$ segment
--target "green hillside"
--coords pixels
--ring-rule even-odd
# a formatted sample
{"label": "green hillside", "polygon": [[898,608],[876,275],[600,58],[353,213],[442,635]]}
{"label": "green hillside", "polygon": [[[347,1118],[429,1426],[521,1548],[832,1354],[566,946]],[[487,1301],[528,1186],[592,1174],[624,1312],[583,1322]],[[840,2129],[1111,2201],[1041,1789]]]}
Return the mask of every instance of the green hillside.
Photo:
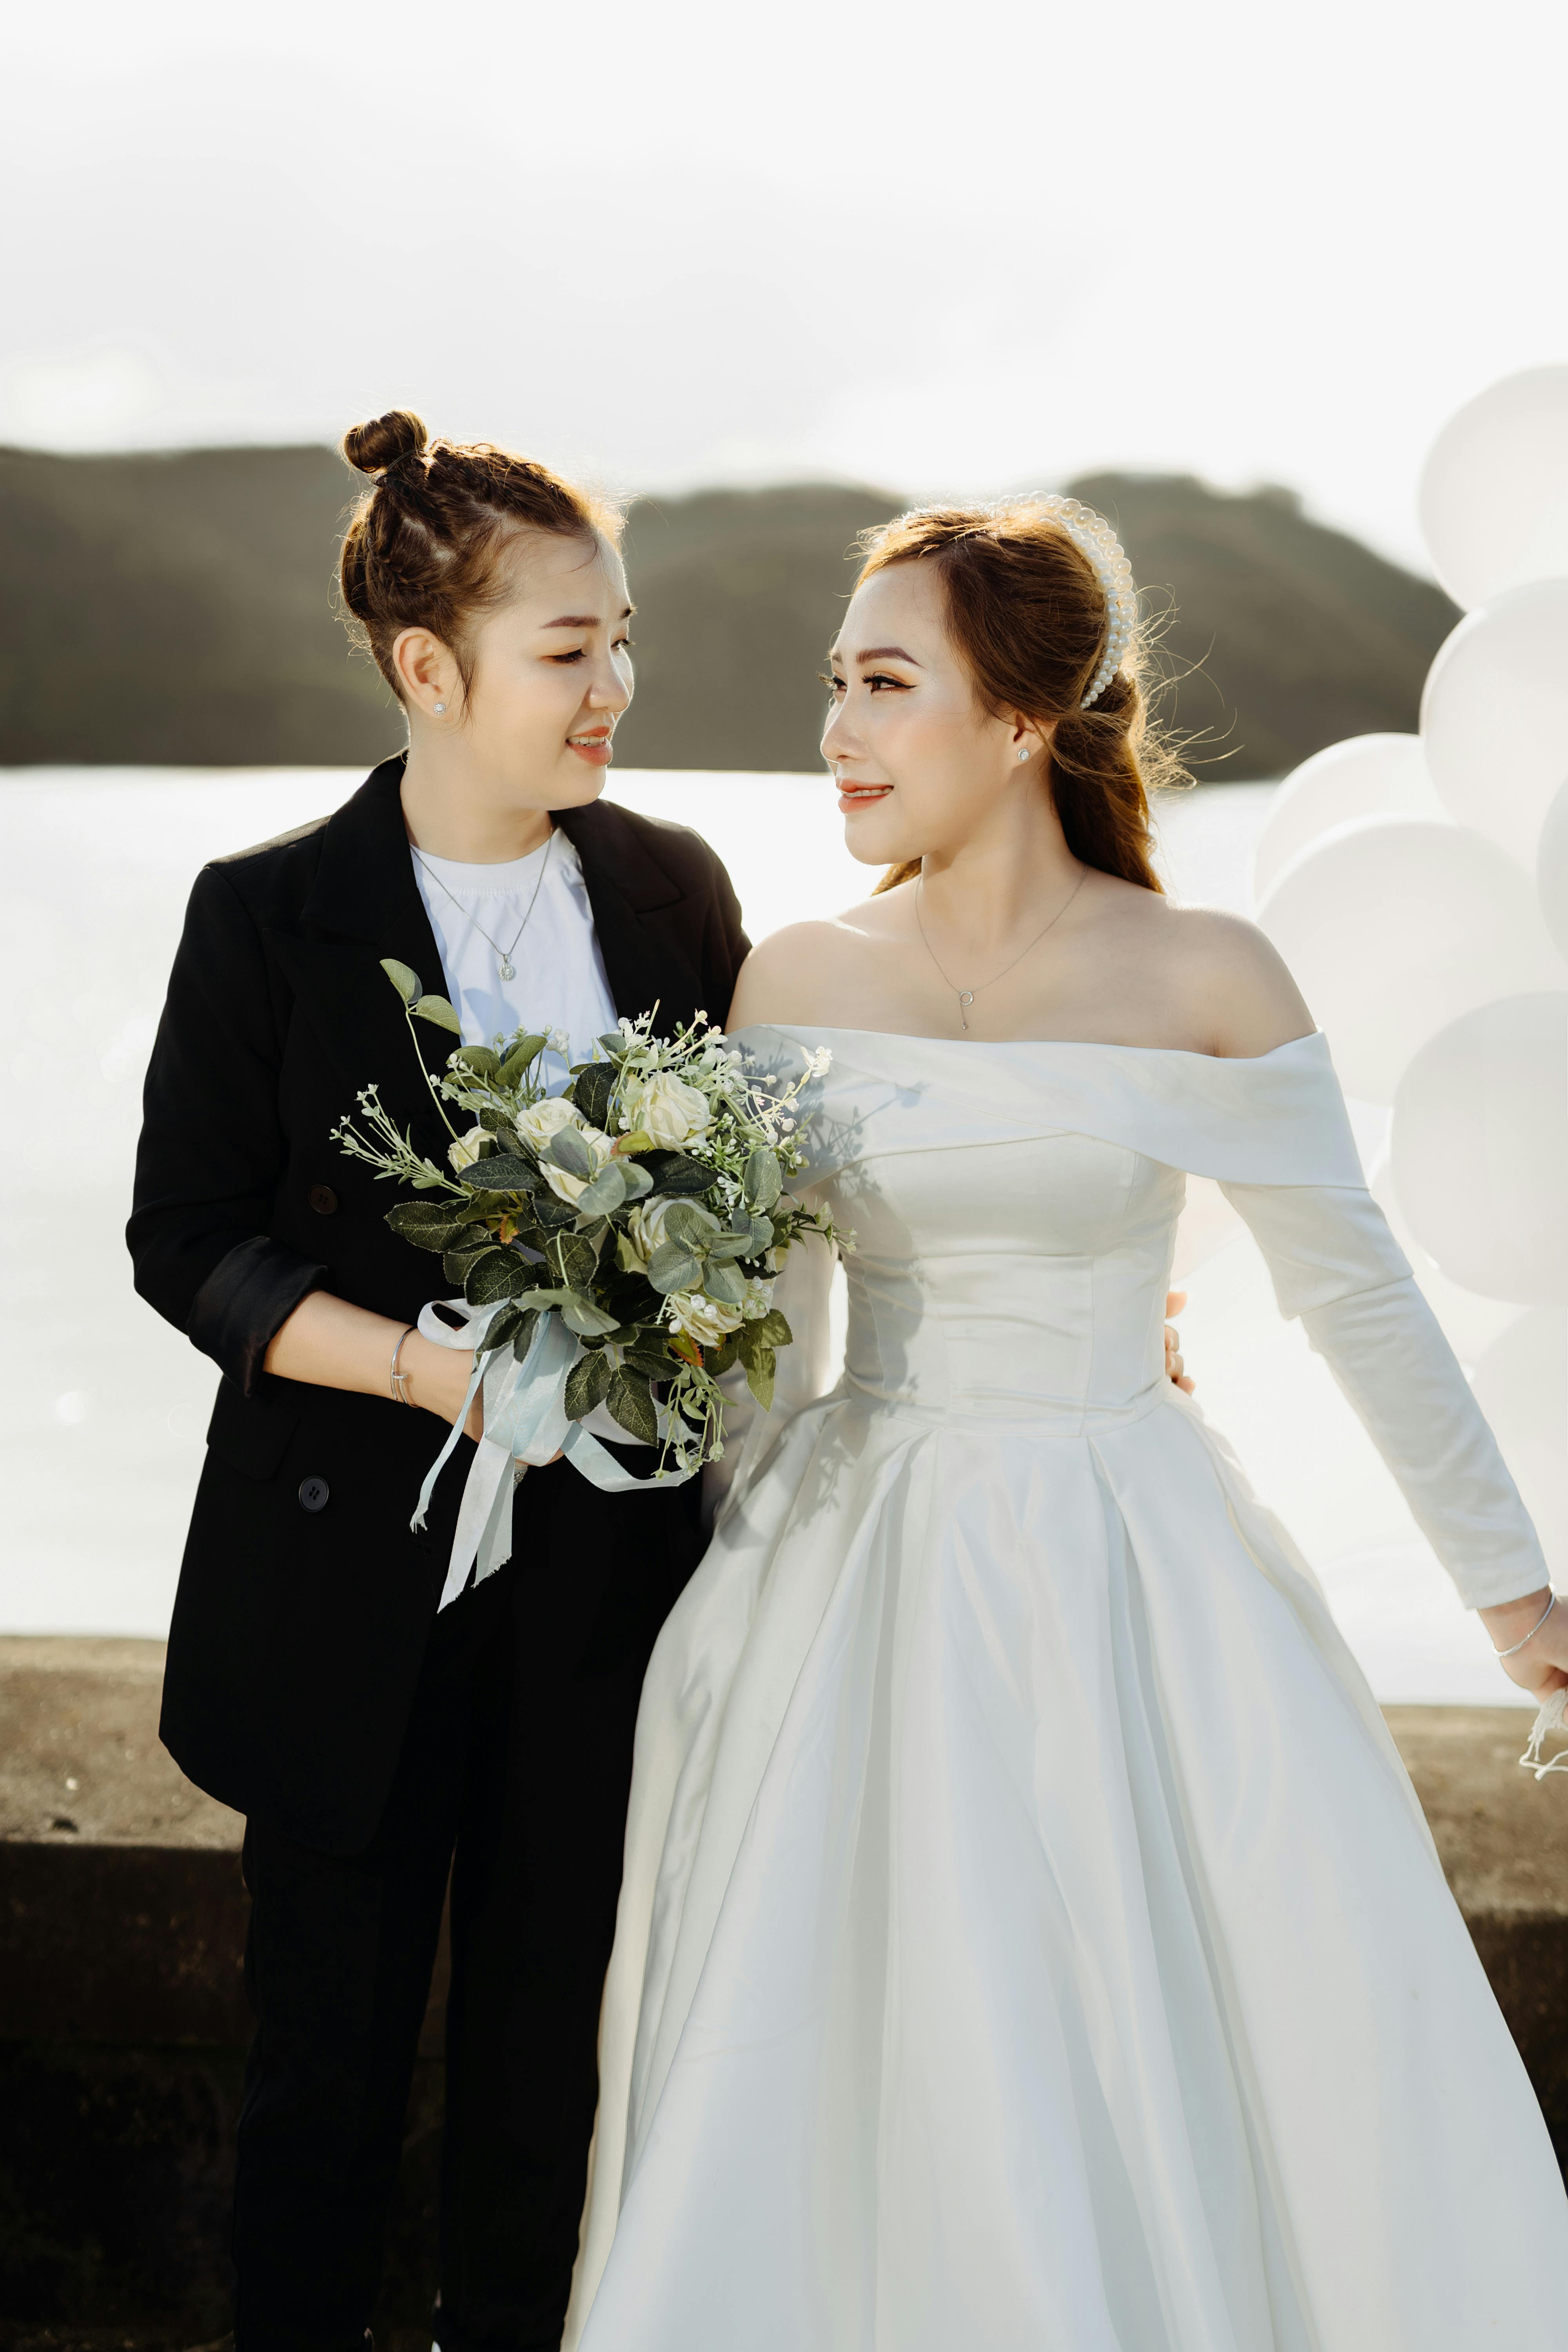
{"label": "green hillside", "polygon": [[[0,450],[0,763],[370,764],[399,739],[401,722],[376,674],[349,648],[331,610],[335,542],[356,481],[328,449],[247,449],[86,458]],[[1199,772],[1231,780],[1280,772],[1322,744],[1364,730],[1412,728],[1426,665],[1458,615],[1441,592],[1305,517],[1289,493],[1220,494],[1192,478],[1102,476],[1071,486],[1117,520],[1142,583],[1173,616],[1164,637],[1165,666],[1181,679],[1166,711],[1183,730],[1204,735]],[[896,512],[900,499],[868,488],[806,485],[638,501],[626,543],[637,618],[638,694],[617,746],[627,765],[805,770],[815,767],[823,702],[816,675],[853,578],[851,543],[858,530]]]}

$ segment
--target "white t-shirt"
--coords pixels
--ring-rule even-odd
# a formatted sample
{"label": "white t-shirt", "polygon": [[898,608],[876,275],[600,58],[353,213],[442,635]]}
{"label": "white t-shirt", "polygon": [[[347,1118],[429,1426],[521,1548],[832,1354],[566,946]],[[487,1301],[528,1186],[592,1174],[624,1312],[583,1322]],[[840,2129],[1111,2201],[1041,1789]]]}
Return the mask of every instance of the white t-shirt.
{"label": "white t-shirt", "polygon": [[[461,863],[413,850],[416,879],[440,950],[448,997],[458,1014],[465,1042],[491,1044],[519,1029],[563,1031],[571,1042],[570,1061],[587,1059],[595,1037],[616,1028],[616,1018],[577,849],[559,828],[541,849],[521,859],[489,866]],[[568,1077],[568,1059],[552,1052],[545,1055],[540,1074],[552,1092]],[[503,956],[515,976],[503,977]]]}

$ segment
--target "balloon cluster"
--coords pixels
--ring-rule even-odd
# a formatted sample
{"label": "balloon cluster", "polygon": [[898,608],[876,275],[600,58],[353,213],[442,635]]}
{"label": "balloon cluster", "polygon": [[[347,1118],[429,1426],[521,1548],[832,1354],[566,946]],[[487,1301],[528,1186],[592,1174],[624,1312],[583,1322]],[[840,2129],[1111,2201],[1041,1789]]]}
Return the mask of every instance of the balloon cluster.
{"label": "balloon cluster", "polygon": [[1306,761],[1280,787],[1257,851],[1258,920],[1289,962],[1329,1038],[1346,1092],[1391,1109],[1388,1140],[1370,1181],[1497,1433],[1555,1569],[1568,1568],[1568,367],[1548,367],[1504,379],[1461,409],[1438,436],[1421,478],[1420,521],[1436,570],[1466,614],[1437,653],[1423,692],[1419,736],[1372,735],[1336,744]]}

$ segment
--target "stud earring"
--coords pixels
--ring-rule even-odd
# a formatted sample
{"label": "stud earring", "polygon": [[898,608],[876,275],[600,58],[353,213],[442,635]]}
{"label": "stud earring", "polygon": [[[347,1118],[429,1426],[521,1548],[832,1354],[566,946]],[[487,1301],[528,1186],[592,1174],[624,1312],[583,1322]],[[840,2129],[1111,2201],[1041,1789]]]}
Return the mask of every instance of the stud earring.
{"label": "stud earring", "polygon": [[437,701],[433,707],[435,715],[444,715],[447,705],[443,701]]}
{"label": "stud earring", "polygon": [[1019,763],[1026,762],[1031,756],[1027,747],[1020,747],[1017,756]]}

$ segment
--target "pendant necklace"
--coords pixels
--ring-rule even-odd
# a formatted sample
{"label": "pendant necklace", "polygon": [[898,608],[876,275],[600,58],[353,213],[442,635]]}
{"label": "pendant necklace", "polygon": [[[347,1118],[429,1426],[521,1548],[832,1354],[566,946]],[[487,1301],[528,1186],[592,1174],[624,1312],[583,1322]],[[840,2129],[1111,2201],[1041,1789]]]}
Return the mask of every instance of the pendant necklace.
{"label": "pendant necklace", "polygon": [[504,950],[479,923],[477,919],[435,871],[417,849],[414,852],[423,869],[485,940],[497,956],[500,978],[504,982],[511,982],[517,976],[511,957],[530,919],[542,887],[555,838],[555,831],[552,827],[546,844],[538,876],[526,910],[510,946]]}
{"label": "pendant necklace", "polygon": [[965,1016],[976,995],[993,986],[1017,967],[1068,909],[1087,878],[1089,868],[1084,866],[1071,892],[1044,927],[1004,970],[975,988],[958,988],[942,966],[926,933],[921,912],[921,894],[923,887],[923,871],[916,880],[914,904],[918,929],[928,955],[945,984],[956,995],[961,1030],[966,1034],[970,1027]]}

